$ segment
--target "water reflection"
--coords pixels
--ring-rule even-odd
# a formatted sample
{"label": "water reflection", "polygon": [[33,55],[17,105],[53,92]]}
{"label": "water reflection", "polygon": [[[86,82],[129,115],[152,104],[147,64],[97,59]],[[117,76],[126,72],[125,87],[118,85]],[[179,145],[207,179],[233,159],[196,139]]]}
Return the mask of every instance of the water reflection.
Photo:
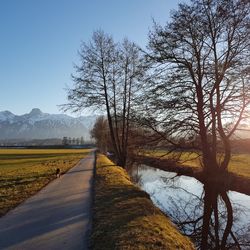
{"label": "water reflection", "polygon": [[163,171],[145,166],[139,166],[132,169],[131,174],[133,178],[145,191],[149,193],[154,203],[158,206],[171,217],[173,221],[185,235],[189,236],[193,241],[198,249],[250,249],[250,197],[236,192],[227,192],[218,186],[201,183],[194,178],[183,176],[178,176],[174,173]]}

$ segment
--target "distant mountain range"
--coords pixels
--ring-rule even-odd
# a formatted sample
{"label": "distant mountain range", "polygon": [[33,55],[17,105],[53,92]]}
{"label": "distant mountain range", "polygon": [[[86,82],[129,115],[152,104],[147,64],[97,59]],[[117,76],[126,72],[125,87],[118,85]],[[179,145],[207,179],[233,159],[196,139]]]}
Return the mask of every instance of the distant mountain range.
{"label": "distant mountain range", "polygon": [[96,120],[97,116],[81,116],[77,118],[72,117],[64,114],[53,114],[43,113],[39,108],[33,108],[30,113],[22,115],[16,115],[8,111],[4,111],[0,112],[0,140],[22,139],[23,140],[39,139],[58,138],[63,138],[64,136],[71,137],[79,137],[83,136],[85,140],[90,140],[90,132]]}
{"label": "distant mountain range", "polygon": [[[40,140],[49,139],[62,139],[64,136],[74,138],[81,137],[83,136],[85,141],[90,139],[90,132],[95,122],[97,117],[96,115],[88,116],[82,116],[75,118],[68,115],[62,114],[53,114],[43,113],[39,108],[35,108],[30,111],[32,112],[22,115],[16,115],[8,111],[4,111],[0,112],[0,141],[4,141],[27,140],[32,140],[36,139]],[[236,134],[238,139],[250,138],[250,128],[248,124],[243,124]]]}

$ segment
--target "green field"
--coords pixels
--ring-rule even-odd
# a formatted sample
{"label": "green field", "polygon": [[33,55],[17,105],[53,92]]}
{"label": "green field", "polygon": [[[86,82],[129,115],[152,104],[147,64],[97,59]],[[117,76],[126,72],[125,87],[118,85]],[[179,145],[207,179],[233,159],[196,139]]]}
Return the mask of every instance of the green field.
{"label": "green field", "polygon": [[76,164],[80,159],[85,157],[90,151],[89,149],[0,149],[0,217],[9,210],[17,205],[35,193],[56,177],[55,172],[56,168],[60,168],[62,173],[64,173]]}
{"label": "green field", "polygon": [[[250,178],[250,154],[233,154],[229,165],[229,171],[240,176],[247,177],[245,178]],[[182,152],[182,153],[179,159],[180,164],[183,165],[189,166],[193,168],[197,168],[197,169],[201,167],[200,162],[200,158],[199,158],[197,153],[193,152]],[[159,150],[155,151],[146,151],[145,154],[146,156],[164,159],[170,159],[173,157],[179,158],[177,157],[181,154],[171,153],[170,154],[166,151],[162,150]]]}

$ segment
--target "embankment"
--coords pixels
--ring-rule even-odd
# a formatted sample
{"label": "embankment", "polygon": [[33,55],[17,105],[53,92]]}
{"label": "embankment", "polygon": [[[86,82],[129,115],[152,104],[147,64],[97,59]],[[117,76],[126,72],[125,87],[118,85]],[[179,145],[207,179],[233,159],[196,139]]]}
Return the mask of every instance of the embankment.
{"label": "embankment", "polygon": [[132,250],[135,249],[194,249],[193,245],[189,239],[181,234],[171,222],[159,209],[154,206],[147,193],[141,190],[132,183],[125,170],[115,165],[103,155],[98,155],[97,159],[95,179],[95,189],[93,213],[93,225],[91,239],[91,249],[97,250],[128,249]]}
{"label": "embankment", "polygon": [[134,159],[137,164],[142,164],[150,166],[162,170],[171,172],[175,172],[179,175],[184,175],[196,178],[198,180],[203,183],[208,182],[213,182],[218,185],[225,190],[229,190],[239,192],[250,196],[250,178],[240,175],[238,175],[232,172],[227,172],[221,175],[215,174],[209,181],[208,179],[201,170],[201,169],[196,167],[185,165],[178,165],[166,159],[161,159],[153,157],[141,156]]}

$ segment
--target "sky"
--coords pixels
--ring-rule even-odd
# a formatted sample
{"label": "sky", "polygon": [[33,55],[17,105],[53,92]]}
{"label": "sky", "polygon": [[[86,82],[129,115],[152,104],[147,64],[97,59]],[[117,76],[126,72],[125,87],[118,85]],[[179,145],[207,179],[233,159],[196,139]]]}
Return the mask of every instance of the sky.
{"label": "sky", "polygon": [[126,37],[140,46],[146,48],[148,33],[154,21],[163,25],[169,20],[170,11],[177,8],[179,1],[174,0],[55,0],[0,0],[0,111],[8,110],[17,115],[29,113],[32,108],[38,108],[47,113],[62,113],[57,106],[67,102],[67,96],[65,88],[74,86],[70,76],[74,71],[74,63],[78,63],[79,58],[77,53],[82,42],[88,42],[91,38],[93,31],[101,29],[106,33],[113,35],[115,41],[119,41]]}

